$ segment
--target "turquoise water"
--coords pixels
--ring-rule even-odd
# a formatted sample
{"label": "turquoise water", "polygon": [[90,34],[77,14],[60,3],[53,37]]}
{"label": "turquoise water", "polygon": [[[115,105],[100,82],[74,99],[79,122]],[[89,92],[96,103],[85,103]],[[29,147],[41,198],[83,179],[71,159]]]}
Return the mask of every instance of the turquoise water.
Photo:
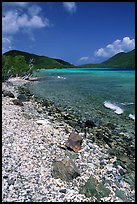
{"label": "turquoise water", "polygon": [[[96,118],[107,121],[111,120],[115,120],[117,122],[125,122],[126,125],[135,122],[129,118],[129,114],[135,115],[135,71],[131,69],[118,69],[106,68],[108,69],[100,68],[91,68],[70,69],[57,69],[41,70],[34,74],[42,78],[39,81],[31,83],[30,88],[36,95],[44,99],[49,99],[53,101],[60,109],[65,110],[74,114],[81,118]],[[104,101],[110,102],[113,106],[113,104],[123,110],[123,114],[117,114],[111,109],[106,108],[104,105]]]}

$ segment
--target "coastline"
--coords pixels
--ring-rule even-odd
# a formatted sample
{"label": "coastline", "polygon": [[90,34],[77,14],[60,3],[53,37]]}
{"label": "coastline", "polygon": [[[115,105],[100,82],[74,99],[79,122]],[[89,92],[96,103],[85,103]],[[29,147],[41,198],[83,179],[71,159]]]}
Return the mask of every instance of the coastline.
{"label": "coastline", "polygon": [[[105,176],[105,185],[110,191],[110,195],[101,199],[101,201],[108,202],[127,202],[125,201],[134,202],[134,198],[135,190],[131,188],[129,184],[122,178],[122,174],[124,174],[124,168],[119,165],[114,166],[117,159],[114,155],[110,156],[105,149],[100,147],[97,143],[94,143],[89,137],[83,138],[81,150],[77,153],[60,148],[60,145],[63,145],[68,138],[71,132],[76,130],[62,120],[57,121],[53,114],[52,115],[48,108],[43,107],[40,103],[35,101],[33,96],[30,100],[23,102],[24,106],[13,105],[12,98],[2,96],[2,160],[3,164],[2,171],[2,192],[3,202],[42,202],[40,201],[49,202],[66,202],[79,202],[90,201],[95,202],[97,198],[91,197],[87,197],[79,192],[80,187],[84,185],[92,174],[100,182]],[[68,182],[61,180],[60,178],[56,179],[52,176],[52,169],[53,161],[56,160],[65,159],[66,158],[70,158],[74,160],[80,171],[80,176]],[[16,96],[18,92],[16,88],[29,82],[29,80],[23,80],[19,78],[10,79],[11,84],[2,83],[2,89],[11,91]],[[66,189],[66,193],[60,192],[60,189]],[[38,124],[41,119],[45,123]],[[82,132],[79,133],[83,136]]]}

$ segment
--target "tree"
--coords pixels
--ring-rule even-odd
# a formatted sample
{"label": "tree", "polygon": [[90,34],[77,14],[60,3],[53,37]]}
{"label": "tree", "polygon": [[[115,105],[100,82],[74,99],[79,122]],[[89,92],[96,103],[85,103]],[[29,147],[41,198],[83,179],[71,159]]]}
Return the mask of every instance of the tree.
{"label": "tree", "polygon": [[26,63],[25,58],[24,56],[19,55],[14,57],[10,56],[2,55],[2,77],[3,79],[12,76],[10,75],[14,76],[19,75],[17,76],[22,76],[26,74],[30,69],[30,66]]}

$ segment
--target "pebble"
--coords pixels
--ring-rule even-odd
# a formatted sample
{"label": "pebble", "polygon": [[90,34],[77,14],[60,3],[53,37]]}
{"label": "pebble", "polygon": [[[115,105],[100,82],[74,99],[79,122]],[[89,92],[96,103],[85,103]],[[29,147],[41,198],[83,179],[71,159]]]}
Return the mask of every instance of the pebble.
{"label": "pebble", "polygon": [[66,193],[66,189],[60,189],[59,192],[64,193]]}
{"label": "pebble", "polygon": [[[135,192],[131,189],[129,184],[122,179],[122,174],[123,168],[120,166],[113,166],[114,160],[110,160],[106,150],[100,147],[95,143],[89,142],[88,138],[83,139],[81,150],[77,153],[73,153],[68,150],[58,147],[58,143],[64,143],[68,136],[66,132],[66,126],[68,130],[68,135],[74,129],[64,122],[58,122],[46,113],[38,113],[35,107],[37,107],[37,103],[30,101],[24,102],[23,112],[21,108],[12,104],[9,98],[5,97],[2,97],[2,202],[95,202],[94,198],[89,198],[84,195],[79,193],[80,186],[84,185],[92,174],[100,182],[104,177],[105,184],[110,189],[111,193],[109,198],[103,198],[102,202],[117,202],[121,199],[115,195],[115,189],[117,188],[116,181],[119,182],[120,190],[124,192],[127,197],[131,198],[133,203],[135,201],[134,196]],[[54,159],[69,159],[73,154],[77,155],[73,159],[80,171],[80,176],[68,182],[53,178],[51,174],[52,170],[52,163]],[[31,119],[26,119],[22,113],[30,114],[30,111],[33,116]],[[7,86],[3,83],[4,89],[10,90],[11,86]],[[11,91],[15,91],[13,85]],[[19,84],[19,80],[15,85]]]}

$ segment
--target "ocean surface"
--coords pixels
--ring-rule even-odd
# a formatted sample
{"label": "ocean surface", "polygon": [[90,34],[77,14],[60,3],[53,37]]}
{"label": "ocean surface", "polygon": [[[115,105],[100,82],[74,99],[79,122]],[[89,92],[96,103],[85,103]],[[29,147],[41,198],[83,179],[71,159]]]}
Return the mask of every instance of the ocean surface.
{"label": "ocean surface", "polygon": [[83,120],[93,118],[96,120],[100,120],[103,122],[113,121],[115,123],[119,123],[119,124],[131,129],[134,127],[135,115],[135,70],[131,69],[102,68],[81,68],[73,69],[75,68],[67,69],[43,69],[38,72],[34,73],[34,76],[40,77],[40,80],[30,83],[29,87],[34,94],[43,99],[47,99],[51,100],[62,110],[66,111],[75,115]]}

